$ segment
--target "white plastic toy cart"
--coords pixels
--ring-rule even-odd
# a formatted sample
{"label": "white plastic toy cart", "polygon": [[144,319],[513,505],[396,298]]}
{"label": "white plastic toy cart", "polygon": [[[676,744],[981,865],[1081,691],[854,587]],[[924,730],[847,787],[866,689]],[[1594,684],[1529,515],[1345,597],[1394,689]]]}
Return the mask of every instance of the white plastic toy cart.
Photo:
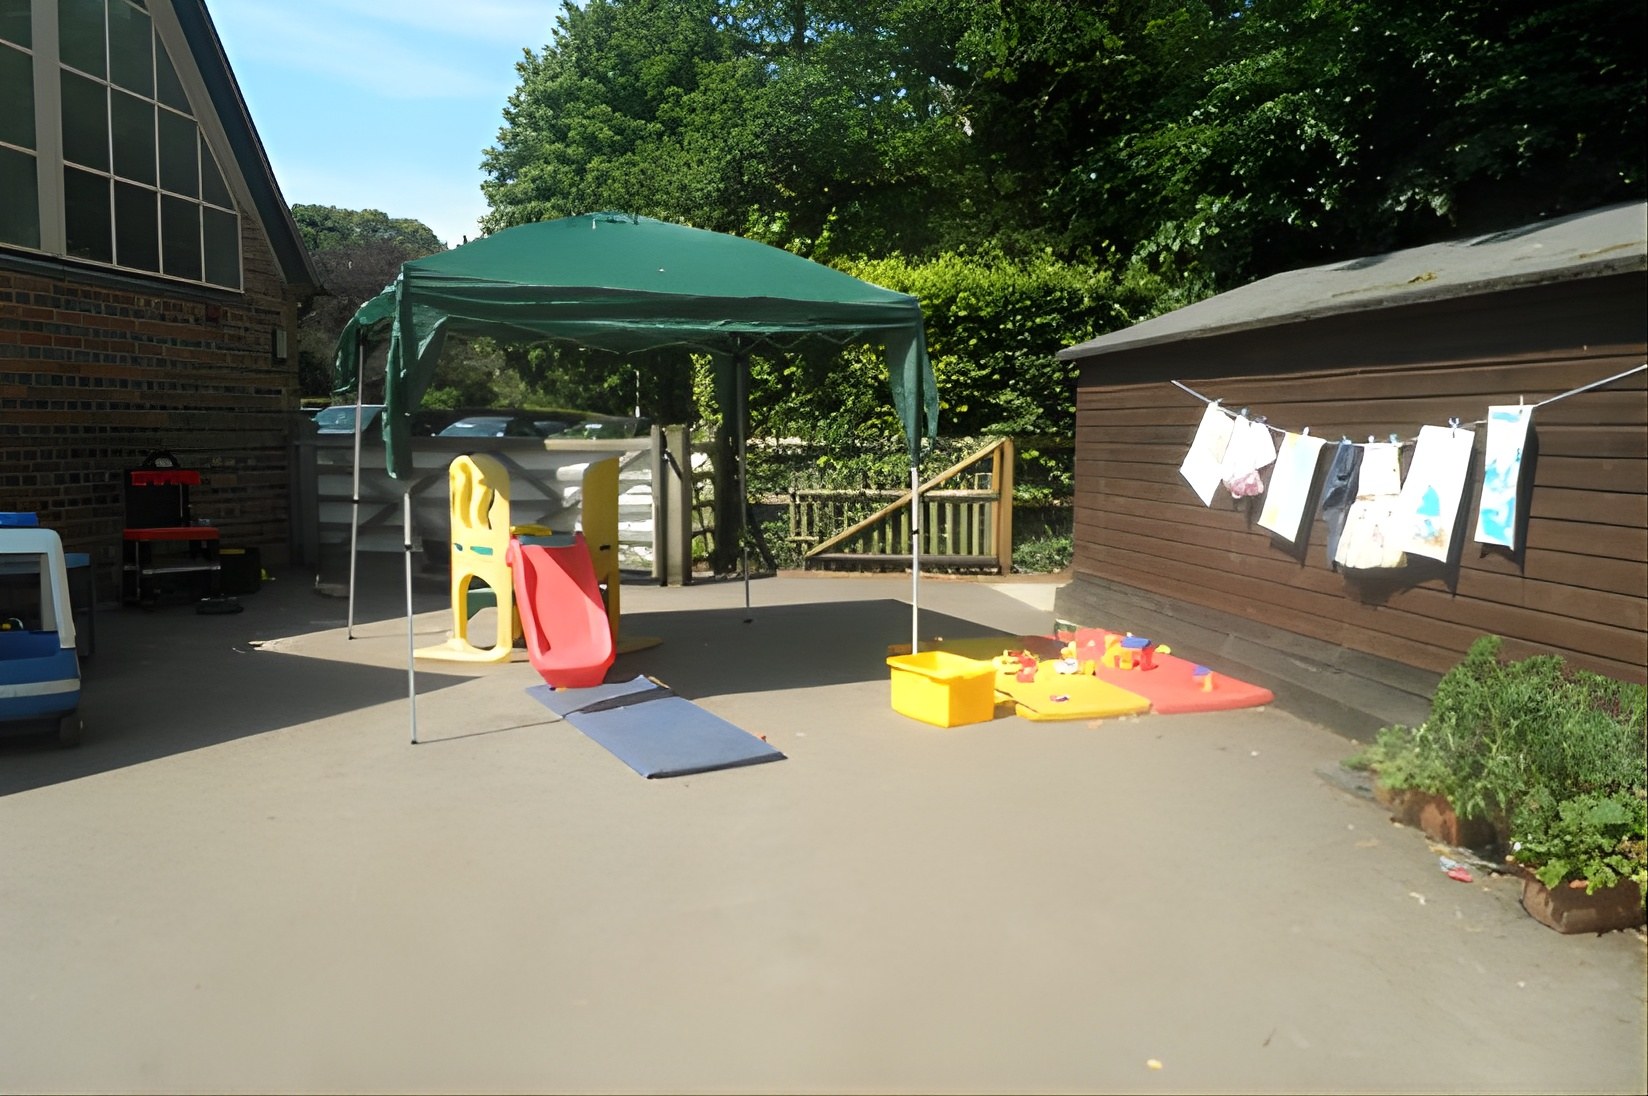
{"label": "white plastic toy cart", "polygon": [[29,583],[20,576],[38,575],[38,599],[28,597],[29,605],[13,607],[0,603],[0,733],[34,733],[55,730],[60,745],[71,745],[79,741],[80,674],[65,555],[57,532],[37,527],[32,514],[0,513],[0,575],[7,580],[0,588],[7,596]]}

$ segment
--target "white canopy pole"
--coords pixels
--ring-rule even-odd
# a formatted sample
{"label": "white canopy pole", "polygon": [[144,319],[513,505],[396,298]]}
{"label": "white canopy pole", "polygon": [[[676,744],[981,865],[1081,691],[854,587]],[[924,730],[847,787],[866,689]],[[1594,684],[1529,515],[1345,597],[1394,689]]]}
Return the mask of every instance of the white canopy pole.
{"label": "white canopy pole", "polygon": [[919,652],[919,604],[921,512],[920,485],[920,459],[922,435],[920,431],[924,404],[921,391],[921,375],[919,369],[915,376],[915,392],[913,397],[914,417],[918,430],[911,452],[911,569],[912,573],[911,616],[912,639],[911,654]]}
{"label": "white canopy pole", "polygon": [[919,649],[919,601],[920,559],[920,476],[918,463],[913,462],[911,468],[911,555],[912,577],[912,610],[911,623],[912,631],[911,654],[917,653]]}
{"label": "white canopy pole", "polygon": [[414,622],[412,595],[412,538],[411,533],[412,511],[411,493],[409,489],[403,499],[403,549],[405,584],[407,631],[407,658],[411,744],[418,744],[418,736],[416,702]]}
{"label": "white canopy pole", "polygon": [[354,436],[354,450],[348,598],[346,637],[352,641],[355,604],[358,531],[358,517],[360,502],[360,477],[362,434],[362,404],[364,392],[365,350],[363,342],[357,348],[357,373]]}

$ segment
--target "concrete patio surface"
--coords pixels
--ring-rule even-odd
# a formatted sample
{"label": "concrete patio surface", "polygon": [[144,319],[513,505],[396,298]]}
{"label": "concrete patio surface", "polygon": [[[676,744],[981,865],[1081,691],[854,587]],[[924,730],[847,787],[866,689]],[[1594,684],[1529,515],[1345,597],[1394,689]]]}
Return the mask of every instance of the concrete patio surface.
{"label": "concrete patio surface", "polygon": [[[1524,915],[1515,881],[1481,872],[1470,885],[1449,880],[1422,834],[1396,826],[1336,768],[1355,748],[1346,738],[1277,709],[1048,724],[1009,718],[945,731],[891,711],[885,650],[909,639],[909,578],[777,577],[741,584],[623,585],[624,634],[661,637],[658,647],[619,657],[613,679],[646,673],[785,752],[777,764],[646,781],[524,692],[540,679],[524,660],[488,667],[419,663],[417,746],[411,746],[399,559],[362,574],[354,640],[344,636],[346,601],[317,595],[310,575],[283,571],[231,617],[174,609],[102,612],[84,679],[85,744],[70,751],[16,738],[0,742],[0,1089],[11,1092],[1642,1092],[1647,1087],[1644,936],[1562,937]],[[1054,625],[1048,584],[934,580],[922,583],[924,636],[1046,632]],[[449,625],[443,587],[419,581],[417,643],[438,643]]]}

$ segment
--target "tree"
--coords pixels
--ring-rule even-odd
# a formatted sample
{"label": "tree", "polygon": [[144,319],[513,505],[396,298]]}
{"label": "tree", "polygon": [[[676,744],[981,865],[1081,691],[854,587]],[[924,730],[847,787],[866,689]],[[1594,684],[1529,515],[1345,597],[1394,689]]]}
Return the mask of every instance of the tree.
{"label": "tree", "polygon": [[[497,143],[485,153],[488,229],[612,207],[758,238],[920,295],[947,398],[946,429],[1056,429],[1073,415],[1054,340],[1094,334],[1285,269],[1480,232],[1643,195],[1645,67],[1640,5],[1579,0],[1091,0],[592,0],[566,9],[548,47],[524,56]],[[775,361],[756,369],[751,403],[778,429],[884,426],[883,417],[841,393],[876,389],[863,361],[848,355],[825,361]],[[593,357],[559,354],[541,358],[540,385],[595,384]]]}
{"label": "tree", "polygon": [[291,207],[294,220],[314,260],[324,288],[300,320],[298,338],[301,394],[318,398],[331,393],[333,360],[338,337],[356,310],[394,280],[402,263],[446,249],[430,228],[415,219],[391,218],[379,210],[349,210],[331,206],[301,204]]}
{"label": "tree", "polygon": [[934,250],[944,242],[935,226],[957,226],[968,202],[948,176],[965,165],[963,122],[953,109],[955,6],[932,0],[752,3],[711,0],[594,0],[565,10],[546,49],[524,55],[496,144],[483,154],[488,229],[612,208],[748,235],[807,254]]}
{"label": "tree", "polygon": [[963,45],[977,74],[970,105],[991,171],[1022,196],[1024,213],[1063,255],[1086,248],[1162,272],[1181,285],[1175,303],[1296,266],[1486,231],[1644,194],[1644,56],[1641,7],[1581,0],[1542,3],[1475,0],[1439,5],[1410,0],[1249,0],[1245,2],[1064,5],[1054,0],[1002,5],[1004,19],[977,21]]}

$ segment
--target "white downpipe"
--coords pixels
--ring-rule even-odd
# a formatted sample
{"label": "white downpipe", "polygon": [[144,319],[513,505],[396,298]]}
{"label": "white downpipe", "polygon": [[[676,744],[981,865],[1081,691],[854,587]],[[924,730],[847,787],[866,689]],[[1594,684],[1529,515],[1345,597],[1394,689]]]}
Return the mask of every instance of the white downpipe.
{"label": "white downpipe", "polygon": [[411,744],[418,745],[417,709],[415,675],[415,627],[412,596],[412,545],[411,530],[412,506],[409,490],[403,499],[403,551],[405,583],[407,633],[407,658]]}
{"label": "white downpipe", "polygon": [[356,576],[358,537],[358,516],[360,501],[360,477],[362,434],[362,403],[364,391],[365,348],[357,350],[357,375],[354,434],[354,450],[348,600],[346,638],[352,641],[355,610]]}
{"label": "white downpipe", "polygon": [[748,357],[741,354],[735,359],[737,394],[735,413],[736,417],[740,500],[739,525],[741,532],[742,565],[746,624],[752,620],[748,550],[749,529],[748,524],[750,513],[748,503],[746,460],[745,412],[747,397],[747,385]]}
{"label": "white downpipe", "polygon": [[911,469],[911,528],[912,606],[911,623],[912,631],[911,654],[917,653],[919,649],[920,529],[920,475],[918,465],[913,463]]}

